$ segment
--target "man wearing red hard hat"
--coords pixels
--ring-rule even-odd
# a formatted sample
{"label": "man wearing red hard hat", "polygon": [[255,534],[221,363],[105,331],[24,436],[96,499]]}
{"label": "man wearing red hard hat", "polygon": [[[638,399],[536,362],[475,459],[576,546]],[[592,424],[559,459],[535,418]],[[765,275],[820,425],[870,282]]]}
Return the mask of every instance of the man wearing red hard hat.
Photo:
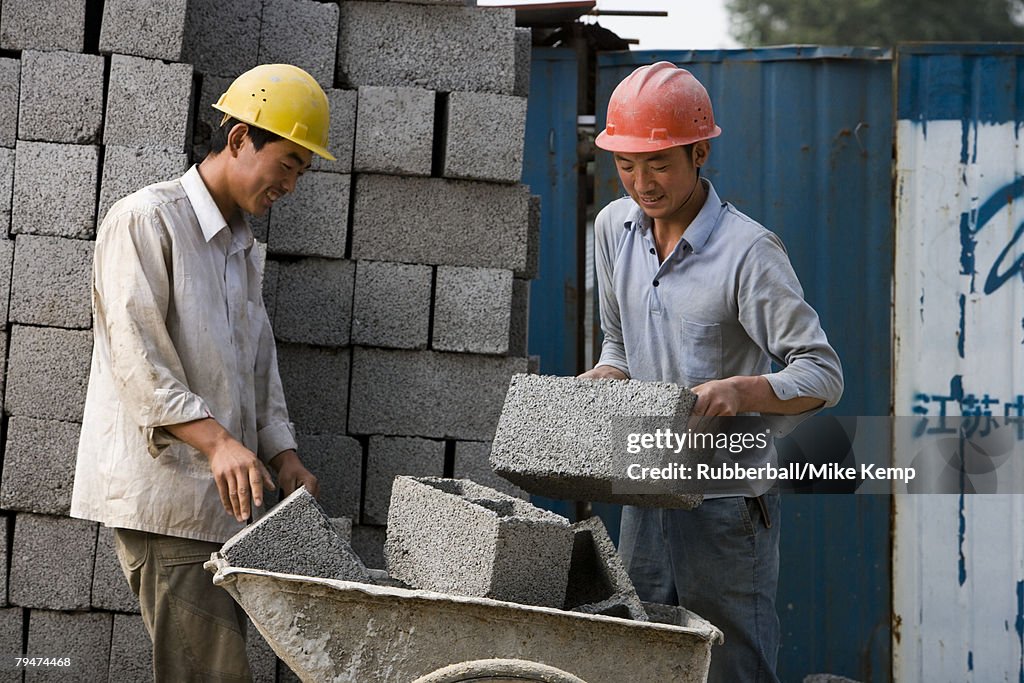
{"label": "man wearing red hard hat", "polygon": [[[604,340],[599,363],[582,377],[674,382],[691,388],[697,398],[692,414],[699,416],[763,415],[775,436],[784,434],[806,416],[837,403],[844,389],[840,363],[804,294],[779,238],[723,200],[699,171],[709,158],[712,139],[720,135],[706,89],[687,71],[665,61],[639,68],[619,84],[609,100],[606,127],[595,144],[612,153],[626,196],[606,206],[596,218],[595,257]],[[708,481],[703,504],[691,511],[626,506],[621,519],[620,552],[641,599],[685,606],[722,629],[726,643],[712,651],[710,682],[774,681],[780,628],[775,606],[779,561],[779,497],[768,481],[748,480],[720,486]],[[774,457],[773,445],[732,457],[745,467],[762,467]],[[772,373],[772,361],[782,369]]]}

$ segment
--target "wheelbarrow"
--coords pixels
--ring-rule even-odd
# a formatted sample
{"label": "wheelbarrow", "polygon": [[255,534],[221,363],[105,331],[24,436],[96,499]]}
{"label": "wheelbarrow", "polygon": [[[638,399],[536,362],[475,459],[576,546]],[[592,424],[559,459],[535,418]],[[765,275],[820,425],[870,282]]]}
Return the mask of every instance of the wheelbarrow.
{"label": "wheelbarrow", "polygon": [[722,633],[710,623],[684,609],[650,605],[651,621],[645,622],[486,599],[380,585],[277,573],[233,566],[215,553],[206,568],[215,573],[212,581],[228,591],[242,607],[278,656],[304,681],[311,683],[458,683],[462,682],[617,683],[640,681],[695,683],[706,681],[712,645],[722,640]]}

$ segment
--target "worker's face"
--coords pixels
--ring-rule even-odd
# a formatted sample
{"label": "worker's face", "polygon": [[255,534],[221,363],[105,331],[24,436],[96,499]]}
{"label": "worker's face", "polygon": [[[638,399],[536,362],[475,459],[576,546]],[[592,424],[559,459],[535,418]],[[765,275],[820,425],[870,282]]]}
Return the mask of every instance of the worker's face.
{"label": "worker's face", "polygon": [[[294,190],[298,180],[310,166],[312,155],[310,151],[289,140],[278,140],[268,143],[257,151],[248,136],[243,135],[234,149],[237,155],[236,171],[233,175],[234,183],[233,194],[236,202],[241,209],[254,216],[261,216],[279,199]],[[233,142],[229,135],[229,145]]]}
{"label": "worker's face", "polygon": [[625,190],[649,217],[656,219],[670,218],[681,211],[693,191],[698,178],[698,169],[706,160],[709,149],[708,141],[700,141],[688,150],[680,146],[654,152],[642,153],[631,153],[615,152],[614,157],[620,180]]}

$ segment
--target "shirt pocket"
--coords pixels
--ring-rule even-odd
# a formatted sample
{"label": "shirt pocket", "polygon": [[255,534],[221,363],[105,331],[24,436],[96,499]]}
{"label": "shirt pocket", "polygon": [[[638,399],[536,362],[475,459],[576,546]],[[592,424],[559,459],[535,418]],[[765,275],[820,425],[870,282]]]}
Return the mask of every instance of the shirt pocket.
{"label": "shirt pocket", "polygon": [[721,324],[706,324],[682,319],[681,326],[682,356],[682,372],[694,384],[721,378],[722,366],[722,339]]}

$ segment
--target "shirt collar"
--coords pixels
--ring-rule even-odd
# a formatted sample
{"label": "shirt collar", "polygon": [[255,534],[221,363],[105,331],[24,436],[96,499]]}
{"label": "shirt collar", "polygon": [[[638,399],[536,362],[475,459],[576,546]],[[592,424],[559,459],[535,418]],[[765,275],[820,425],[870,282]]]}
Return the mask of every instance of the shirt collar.
{"label": "shirt collar", "polygon": [[239,249],[247,249],[252,246],[254,238],[247,221],[241,213],[230,225],[225,219],[216,204],[198,170],[198,165],[193,165],[179,180],[197,218],[206,241],[210,243],[223,229],[230,229],[232,240],[232,251]]}
{"label": "shirt collar", "polygon": [[[699,253],[710,237],[716,225],[724,205],[709,179],[702,178],[701,182],[705,184],[707,195],[705,202],[698,214],[686,229],[683,235],[683,241],[690,246],[692,253]],[[626,230],[636,227],[643,234],[653,226],[652,219],[646,215],[638,205],[635,205],[624,224]]]}

